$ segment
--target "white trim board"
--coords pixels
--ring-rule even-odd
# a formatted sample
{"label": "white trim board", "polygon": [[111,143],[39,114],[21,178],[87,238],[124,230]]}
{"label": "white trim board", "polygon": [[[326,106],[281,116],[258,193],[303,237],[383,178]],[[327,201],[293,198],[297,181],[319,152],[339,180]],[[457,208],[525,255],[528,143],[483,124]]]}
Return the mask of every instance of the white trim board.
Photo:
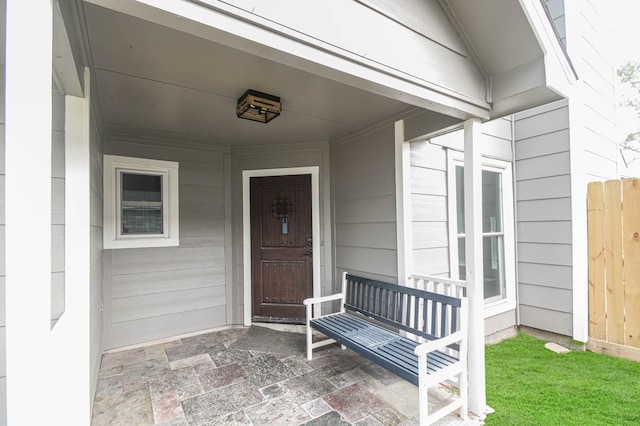
{"label": "white trim board", "polygon": [[244,279],[243,284],[244,292],[244,326],[251,326],[252,294],[251,245],[250,198],[250,178],[255,177],[282,176],[291,175],[311,175],[312,216],[313,262],[313,296],[318,297],[321,292],[320,282],[321,278],[320,259],[320,220],[319,173],[319,166],[311,166],[307,167],[279,168],[272,169],[243,170],[242,174],[243,196],[243,271]]}

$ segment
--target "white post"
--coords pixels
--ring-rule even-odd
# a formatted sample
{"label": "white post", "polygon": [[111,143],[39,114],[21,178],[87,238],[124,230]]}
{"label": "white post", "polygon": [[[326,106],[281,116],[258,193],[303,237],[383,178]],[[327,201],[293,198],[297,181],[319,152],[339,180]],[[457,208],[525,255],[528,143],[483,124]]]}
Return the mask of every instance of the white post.
{"label": "white post", "polygon": [[473,118],[464,122],[464,182],[465,224],[466,246],[465,250],[466,266],[467,296],[469,300],[469,336],[468,359],[469,383],[469,408],[471,412],[484,418],[486,407],[484,349],[484,299],[483,266],[482,215],[482,171],[481,148],[481,123],[479,119]]}
{"label": "white post", "polygon": [[8,0],[6,12],[6,144],[5,148],[6,176],[5,198],[6,202],[6,316],[7,424],[35,424],[51,422],[49,398],[55,387],[48,380],[47,355],[50,337],[51,303],[51,149],[52,115],[52,0]]}
{"label": "white post", "polygon": [[[91,188],[90,183],[90,136],[89,71],[86,67],[84,85],[85,97],[81,98],[67,95],[65,102],[65,298],[65,312],[53,331],[52,358],[59,367],[57,374],[60,382],[66,381],[68,388],[63,394],[52,399],[59,401],[56,405],[60,407],[57,415],[64,416],[68,424],[89,424],[91,419],[91,377],[90,330],[91,318],[90,271],[91,263],[90,234],[91,230],[90,215]],[[64,401],[73,401],[73,410],[64,409]]]}
{"label": "white post", "polygon": [[411,209],[410,160],[410,146],[408,142],[405,142],[404,125],[404,120],[395,122],[395,177],[396,199],[396,219],[397,251],[398,285],[409,285],[409,275],[413,273],[412,266],[412,244]]}

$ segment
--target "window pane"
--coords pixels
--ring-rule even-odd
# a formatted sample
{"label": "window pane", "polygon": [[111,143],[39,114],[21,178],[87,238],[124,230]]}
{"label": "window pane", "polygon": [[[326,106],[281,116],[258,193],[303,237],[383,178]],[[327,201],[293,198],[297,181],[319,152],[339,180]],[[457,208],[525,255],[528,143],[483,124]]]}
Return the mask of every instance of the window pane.
{"label": "window pane", "polygon": [[455,166],[456,180],[456,201],[457,223],[457,233],[462,235],[465,231],[464,212],[464,168],[460,166]]}
{"label": "window pane", "polygon": [[483,237],[483,249],[484,299],[494,298],[498,296],[504,297],[503,290],[504,277],[503,254],[503,236],[492,236],[488,237]]}
{"label": "window pane", "polygon": [[501,174],[497,172],[482,170],[482,177],[483,227],[483,232],[502,232],[502,213],[501,198],[502,194],[501,181]]}
{"label": "window pane", "polygon": [[466,246],[465,241],[465,237],[458,237],[458,275],[459,273],[458,279],[465,281],[466,279],[466,272],[465,249]]}
{"label": "window pane", "polygon": [[122,234],[163,234],[162,206],[131,206],[123,205],[121,221],[122,225]]}
{"label": "window pane", "polygon": [[121,176],[122,180],[122,201],[134,201],[157,202],[162,202],[162,175],[156,175],[125,173],[123,172]]}

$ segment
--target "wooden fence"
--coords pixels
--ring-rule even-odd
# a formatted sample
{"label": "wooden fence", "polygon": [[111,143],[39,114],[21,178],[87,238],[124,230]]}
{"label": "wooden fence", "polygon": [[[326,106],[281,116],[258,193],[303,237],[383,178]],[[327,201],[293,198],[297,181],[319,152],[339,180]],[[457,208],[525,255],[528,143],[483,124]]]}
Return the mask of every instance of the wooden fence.
{"label": "wooden fence", "polygon": [[589,335],[590,339],[587,348],[640,361],[640,178],[627,178],[620,180],[612,180],[604,182],[593,182],[588,185],[588,269],[589,291]]}

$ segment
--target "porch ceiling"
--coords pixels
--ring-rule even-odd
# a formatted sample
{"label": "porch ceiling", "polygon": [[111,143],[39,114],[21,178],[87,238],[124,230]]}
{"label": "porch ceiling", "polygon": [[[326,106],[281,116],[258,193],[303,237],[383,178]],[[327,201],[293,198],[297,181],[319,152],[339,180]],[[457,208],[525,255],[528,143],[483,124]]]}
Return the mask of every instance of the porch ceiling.
{"label": "porch ceiling", "polygon": [[[269,144],[283,144],[330,141],[407,109],[409,105],[275,62],[243,52],[150,22],[85,2],[84,6],[89,48],[104,127],[107,135],[136,135],[205,143],[225,147],[239,147]],[[249,88],[280,96],[283,104],[283,115],[266,125],[235,118],[236,99]]]}

